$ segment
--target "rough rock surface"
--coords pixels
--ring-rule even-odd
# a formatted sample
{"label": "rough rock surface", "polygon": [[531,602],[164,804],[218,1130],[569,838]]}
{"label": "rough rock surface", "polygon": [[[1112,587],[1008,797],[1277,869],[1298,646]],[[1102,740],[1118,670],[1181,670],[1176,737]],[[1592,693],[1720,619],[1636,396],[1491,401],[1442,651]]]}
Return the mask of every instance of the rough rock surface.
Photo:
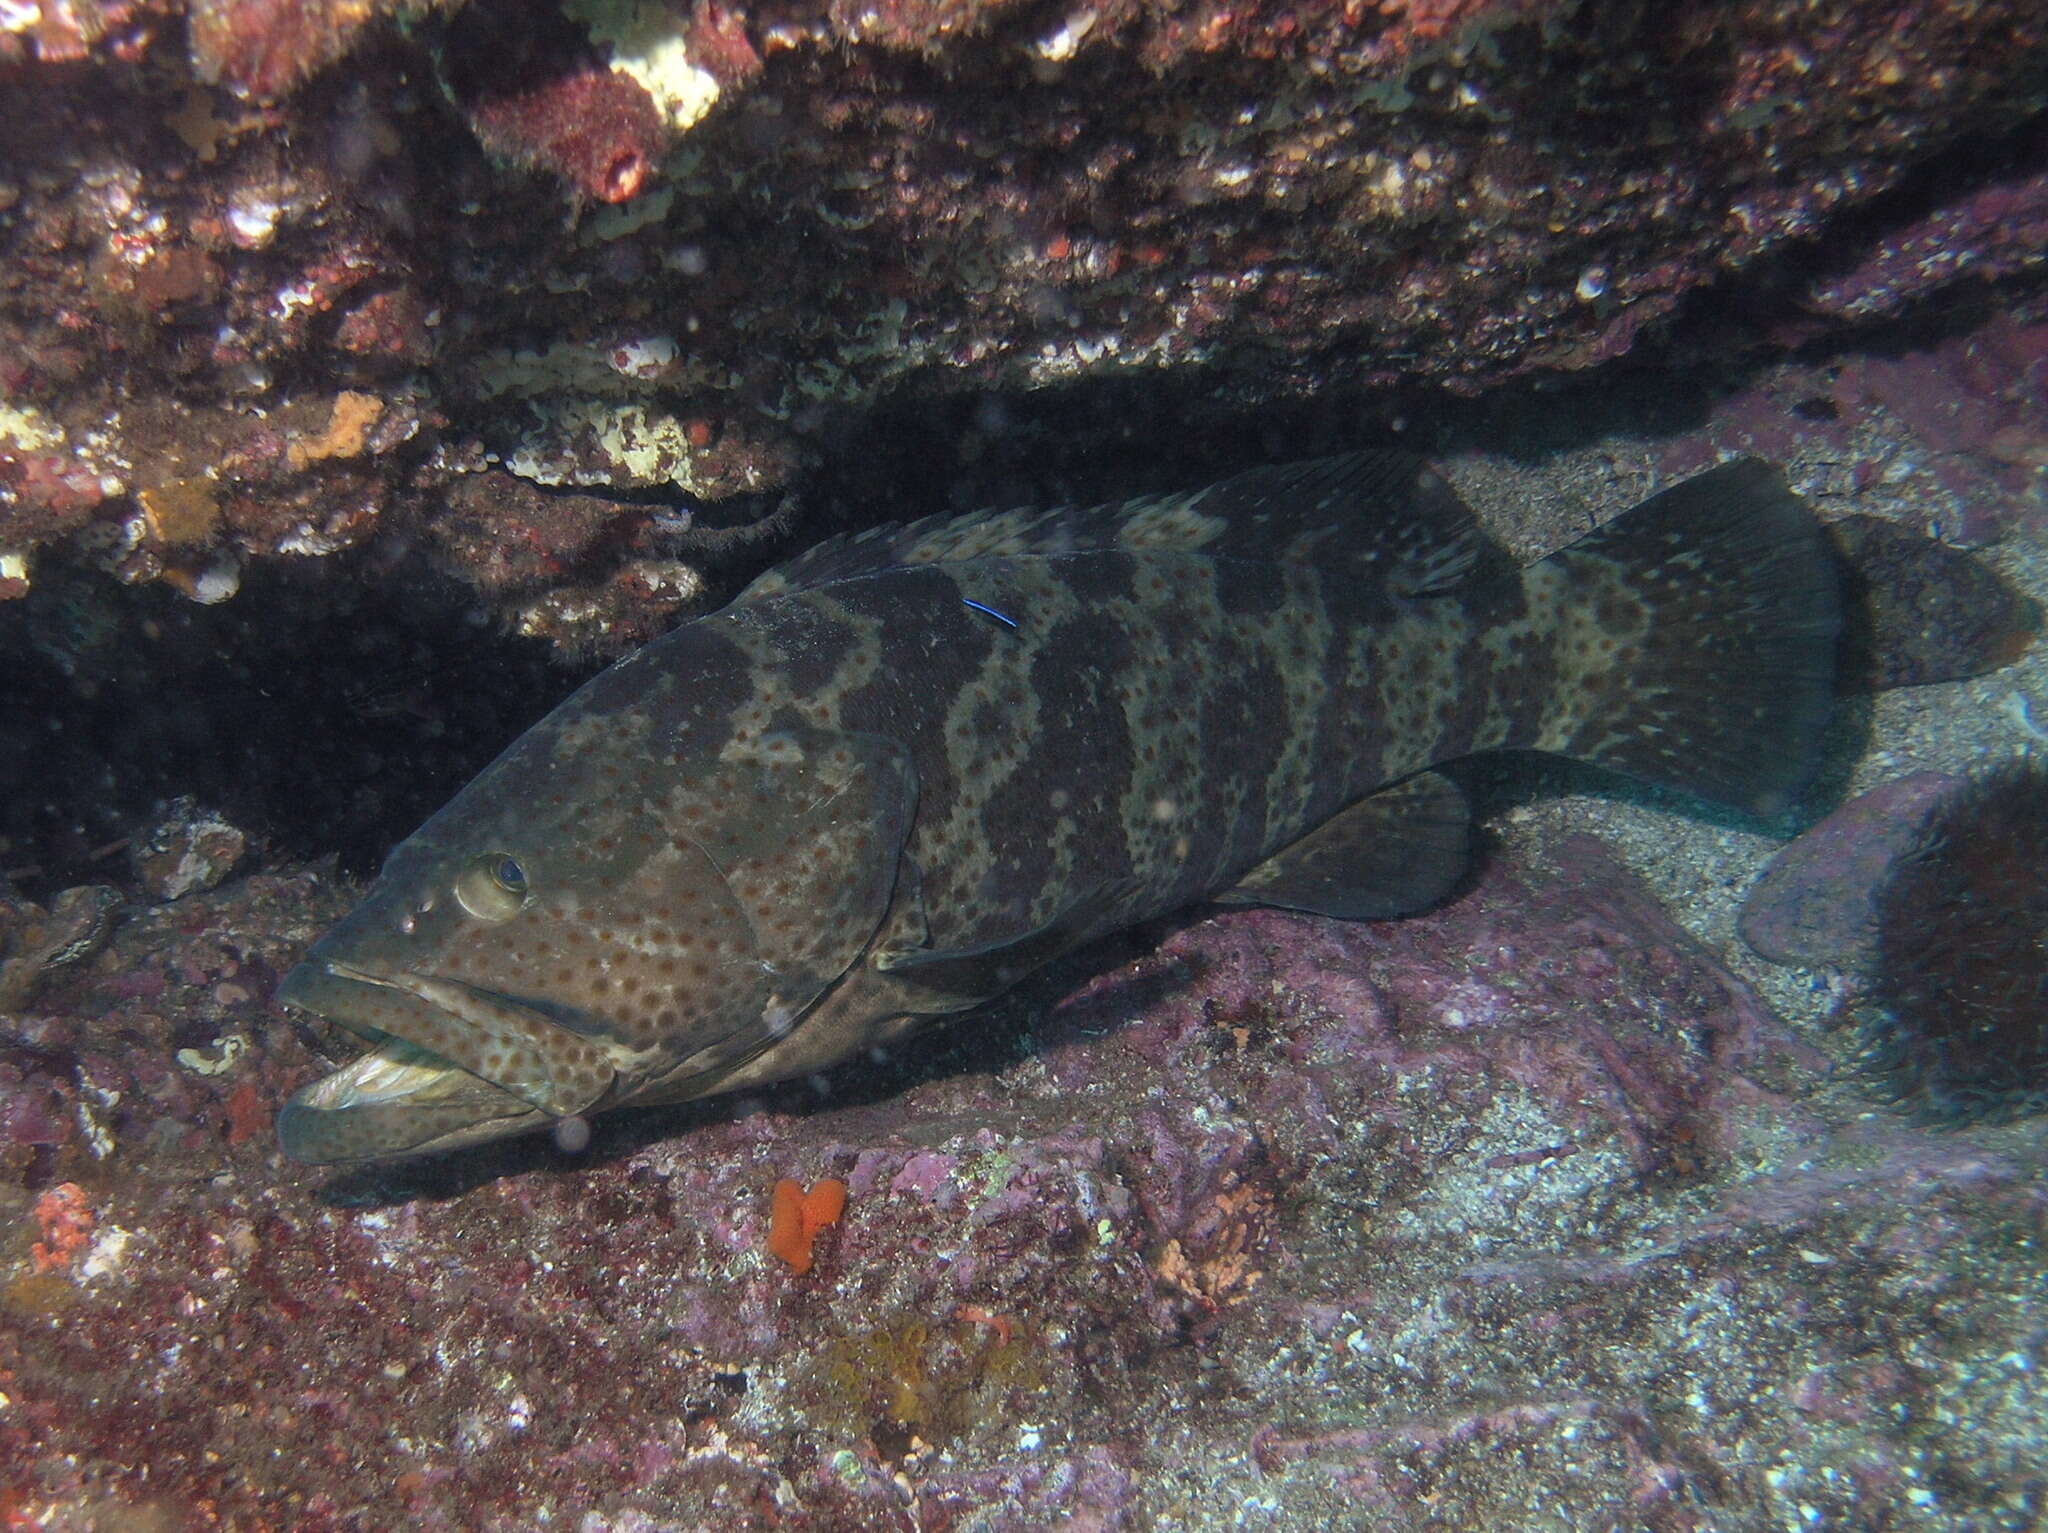
{"label": "rough rock surface", "polygon": [[[425,545],[528,632],[617,650],[706,598],[731,568],[723,535],[760,520],[818,450],[855,449],[876,400],[974,397],[1167,378],[1208,411],[1303,390],[1390,385],[1457,390],[1619,358],[1692,299],[1715,333],[1797,320],[1808,337],[1920,302],[1961,280],[2038,272],[2046,38],[2033,0],[1780,0],[1594,7],[1549,0],[1455,0],[1426,4],[921,3],[649,6],[626,0],[322,3],[309,0],[37,0],[0,10],[0,595],[34,580],[38,550],[72,547],[127,581],[162,580],[204,602],[230,598],[248,561]],[[494,547],[464,532],[465,481],[504,474],[587,497],[560,515],[505,489]],[[1096,411],[1083,448],[1116,443],[1116,411]]]}
{"label": "rough rock surface", "polygon": [[[538,653],[612,654],[718,599],[799,536],[952,506],[1160,492],[1268,460],[1400,439],[1438,453],[1501,535],[1532,557],[1675,476],[1741,451],[1777,459],[1824,517],[1870,512],[2034,577],[2048,499],[2044,28],[2035,3],[1890,0],[1611,6],[1520,0],[1365,5],[627,4],[620,0],[27,0],[0,6],[0,1227],[0,1524],[49,1529],[702,1529],[2019,1528],[2041,1518],[2044,1123],[1923,1129],[1825,1069],[1845,1030],[1789,1035],[1595,843],[1568,840],[1490,867],[1444,912],[1359,928],[1255,911],[1140,934],[1047,974],[971,1025],[812,1087],[607,1123],[577,1162],[538,1143],[329,1178],[277,1158],[271,1114],[345,1046],[274,1003],[278,974],[350,901],[326,854],[363,870],[571,683]],[[1958,769],[2038,735],[2039,663],[1999,679],[1875,698],[1873,770]],[[2019,617],[1978,625],[1954,556],[1884,536],[1893,681],[1969,673],[2019,652]],[[1854,964],[1863,829],[1824,849],[1787,920],[1817,976],[1761,975],[1776,996]],[[772,1188],[783,1177],[851,1189],[800,1276],[766,1252]]]}
{"label": "rough rock surface", "polygon": [[[1703,428],[1670,438],[1660,456],[1671,473],[1691,473],[1728,454],[1745,453],[1802,466],[1794,481],[1801,492],[1843,509],[1874,511],[1967,548],[1995,543],[2038,506],[2041,470],[2048,465],[2048,315],[2022,305],[2018,311],[1991,311],[1977,323],[1930,336],[1905,326],[1872,351],[1854,348],[1758,369],[1714,402]],[[1910,590],[1900,589],[1893,602],[1901,611],[1914,605]]]}
{"label": "rough rock surface", "polygon": [[[730,1529],[1995,1527],[2039,1503],[2039,1268],[2048,1150],[2026,1126],[1941,1135],[1833,1096],[1821,1068],[1588,837],[1521,865],[1495,865],[1439,914],[1357,927],[1272,912],[1231,913],[1098,952],[1042,978],[968,1027],[830,1085],[608,1123],[579,1163],[534,1142],[407,1168],[325,1177],[280,1162],[268,1120],[325,1046],[274,1005],[276,975],[349,893],[308,873],[254,875],[127,915],[99,956],[50,973],[0,1051],[0,1212],[13,1230],[0,1283],[0,1476],[16,1526],[193,1528]],[[843,1177],[851,1197],[800,1278],[764,1251],[773,1182]]]}
{"label": "rough rock surface", "polygon": [[1915,842],[1929,810],[1947,792],[1958,786],[1958,779],[1941,772],[1917,772],[1868,790],[1798,836],[1771,859],[1745,899],[1740,920],[1741,935],[1755,952],[1776,964],[1861,968],[1876,955],[1876,894],[1898,859]]}

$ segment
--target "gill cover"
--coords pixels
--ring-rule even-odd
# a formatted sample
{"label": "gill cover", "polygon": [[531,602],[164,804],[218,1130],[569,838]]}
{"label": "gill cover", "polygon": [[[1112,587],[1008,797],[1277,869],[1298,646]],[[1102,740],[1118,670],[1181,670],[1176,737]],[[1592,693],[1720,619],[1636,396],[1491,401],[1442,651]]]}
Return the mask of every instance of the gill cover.
{"label": "gill cover", "polygon": [[[842,734],[802,727],[776,731],[747,746],[728,746],[714,767],[680,785],[663,820],[671,827],[673,857],[660,860],[679,886],[708,863],[748,938],[749,961],[727,981],[745,980],[714,1012],[703,1011],[665,1040],[659,1072],[663,1098],[686,1097],[699,1077],[723,1074],[788,1035],[818,998],[856,963],[885,918],[916,805],[916,772],[900,746],[879,736]],[[671,892],[657,874],[656,896]]]}
{"label": "gill cover", "polygon": [[[282,998],[358,1032],[379,1046],[354,1064],[299,1092],[279,1120],[287,1152],[310,1161],[352,1160],[474,1142],[629,1101],[680,1099],[788,1036],[819,997],[859,958],[886,914],[916,801],[915,769],[893,741],[795,726],[748,738],[734,736],[678,771],[657,794],[544,824],[503,812],[527,772],[490,772],[395,853],[378,888],[286,978]],[[488,797],[466,813],[461,799],[474,791]]]}

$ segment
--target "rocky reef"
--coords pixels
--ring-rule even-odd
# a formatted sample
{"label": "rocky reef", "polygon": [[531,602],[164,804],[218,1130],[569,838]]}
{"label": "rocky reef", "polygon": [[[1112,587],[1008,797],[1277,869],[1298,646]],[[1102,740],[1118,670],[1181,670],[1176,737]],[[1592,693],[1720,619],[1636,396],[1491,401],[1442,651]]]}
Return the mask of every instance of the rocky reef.
{"label": "rocky reef", "polygon": [[[1544,0],[1368,5],[1082,3],[652,4],[629,1],[28,0],[0,13],[0,595],[23,591],[52,552],[220,602],[251,564],[369,549],[368,580],[416,547],[528,633],[616,654],[734,579],[732,533],[774,513],[779,492],[824,458],[863,451],[877,402],[953,406],[949,452],[1030,462],[976,407],[1047,387],[1161,380],[1212,417],[1263,399],[1394,385],[1463,392],[1612,362],[1710,293],[1759,335],[1842,331],[1978,280],[2037,272],[2048,205],[2037,160],[2046,40],[2027,0],[1587,7]],[[477,502],[491,506],[494,539],[464,530]],[[1099,422],[1070,451],[1115,446]]]}
{"label": "rocky reef", "polygon": [[[2048,593],[2048,29],[2023,0],[1581,6],[1541,0],[1288,4],[536,0],[0,0],[0,1386],[0,1525],[28,1529],[844,1530],[2026,1528],[2042,1518],[2048,1115],[1936,1122],[1866,1057],[1881,895],[1938,796],[2048,737],[2039,603]],[[1531,558],[1680,475],[1739,452],[1769,456],[1832,526],[1857,622],[1828,780],[1785,823],[1765,828],[1521,762],[1472,774],[1490,844],[1456,899],[1415,920],[1349,925],[1272,912],[1196,913],[1103,944],[888,1058],[743,1099],[602,1120],[580,1156],[538,1140],[333,1176],[280,1159],[276,1107],[355,1046],[276,1002],[276,983],[384,852],[584,673],[820,535],[938,509],[1179,490],[1253,463],[1393,440],[1431,452],[1500,538]]]}
{"label": "rocky reef", "polygon": [[[2032,1495],[2041,1226],[2048,1156],[2037,1132],[1939,1133],[1886,1114],[1841,1120],[1811,1100],[1824,1065],[1591,838],[1500,861],[1439,915],[1357,926],[1256,911],[1148,935],[1052,973],[970,1024],[814,1088],[603,1123],[586,1159],[565,1163],[542,1140],[436,1163],[323,1178],[279,1161],[268,1115],[323,1050],[270,999],[279,969],[347,893],[312,874],[252,876],[131,916],[93,963],[55,970],[9,1032],[1,1148],[14,1258],[0,1301],[0,1451],[20,1525],[349,1528],[771,1528],[1319,1527],[1584,1526],[1985,1526]],[[779,1180],[842,1182],[845,1209],[794,1262],[769,1251]]]}

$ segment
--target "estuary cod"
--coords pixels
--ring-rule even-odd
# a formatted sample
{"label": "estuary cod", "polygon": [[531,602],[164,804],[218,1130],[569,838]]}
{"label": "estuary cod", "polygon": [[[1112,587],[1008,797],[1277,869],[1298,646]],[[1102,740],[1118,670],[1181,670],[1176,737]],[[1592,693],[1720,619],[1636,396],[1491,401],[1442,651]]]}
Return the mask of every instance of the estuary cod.
{"label": "estuary cod", "polygon": [[1812,772],[1832,703],[1838,580],[1815,520],[1766,464],[1739,461],[1677,485],[1538,564],[1517,569],[1435,472],[1409,456],[1374,453],[1251,471],[1198,493],[1085,509],[940,517],[823,544],[602,673],[532,729],[393,852],[368,897],[288,974],[281,996],[363,1035],[371,1050],[293,1097],[278,1121],[285,1150],[304,1161],[349,1161],[455,1147],[554,1124],[564,1144],[582,1141],[586,1115],[618,1106],[682,1100],[815,1072],[993,997],[1036,967],[1109,931],[1211,898],[1366,919],[1411,913],[1445,896],[1467,863],[1467,806],[1438,765],[1504,747],[1557,752],[1764,814],[1783,806]]}

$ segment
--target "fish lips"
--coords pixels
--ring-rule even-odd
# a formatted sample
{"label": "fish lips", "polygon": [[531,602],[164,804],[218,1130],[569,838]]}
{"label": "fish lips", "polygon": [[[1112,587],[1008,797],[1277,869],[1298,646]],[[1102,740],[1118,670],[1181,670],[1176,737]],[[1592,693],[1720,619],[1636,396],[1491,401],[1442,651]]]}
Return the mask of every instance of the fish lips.
{"label": "fish lips", "polygon": [[281,1146],[293,1159],[316,1164],[377,1159],[454,1148],[532,1130],[600,1105],[616,1081],[614,1062],[597,1040],[580,1034],[561,1018],[504,996],[447,980],[396,971],[381,972],[325,957],[317,949],[280,984],[279,999],[357,1032],[375,1045],[365,1056],[294,1093],[277,1118]]}

